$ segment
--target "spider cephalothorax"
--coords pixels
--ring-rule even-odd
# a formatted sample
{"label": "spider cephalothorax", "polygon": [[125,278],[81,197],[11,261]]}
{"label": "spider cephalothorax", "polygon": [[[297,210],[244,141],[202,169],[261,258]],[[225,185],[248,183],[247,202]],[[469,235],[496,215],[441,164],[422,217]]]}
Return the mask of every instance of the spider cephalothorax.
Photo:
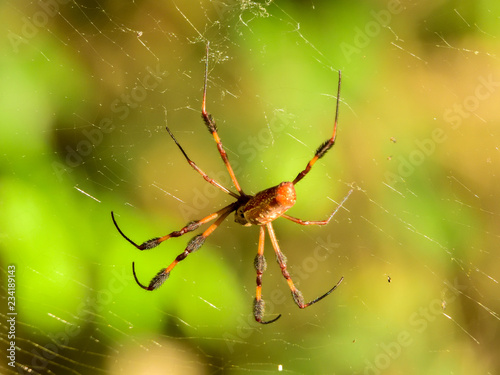
{"label": "spider cephalothorax", "polygon": [[341,80],[340,70],[339,75],[335,118],[332,136],[320,145],[314,156],[292,182],[283,182],[278,185],[264,190],[252,196],[244,193],[237,180],[220,139],[214,119],[206,110],[206,96],[208,77],[208,55],[209,47],[207,42],[204,85],[202,105],[202,117],[208,129],[216,142],[218,150],[231,178],[237,193],[228,189],[204,173],[188,156],[168,127],[166,129],[190,165],[208,182],[236,199],[236,201],[200,220],[190,222],[184,227],[165,236],[153,238],[139,245],[132,241],[121,231],[111,211],[112,219],[117,229],[122,236],[139,250],[148,250],[173,237],[178,237],[197,229],[202,225],[215,220],[203,233],[195,236],[188,243],[184,251],[166,268],[161,269],[147,286],[138,281],[133,263],[133,275],[138,285],[147,290],[154,290],[161,286],[168,278],[173,268],[190,254],[200,248],[206,239],[226,218],[231,212],[235,211],[235,221],[240,224],[246,226],[256,225],[260,227],[258,250],[254,263],[257,275],[256,281],[257,285],[253,311],[255,319],[258,323],[266,324],[276,321],[281,315],[267,321],[263,320],[265,307],[262,297],[262,275],[267,266],[264,251],[265,228],[268,233],[276,255],[276,259],[281,269],[282,274],[287,281],[294,300],[300,308],[305,308],[319,301],[331,293],[342,282],[343,277],[326,293],[311,301],[306,303],[301,293],[295,286],[287,270],[286,259],[279,247],[272,224],[275,219],[282,217],[302,225],[326,225],[350,195],[352,189],[327,219],[320,221],[306,221],[284,214],[296,203],[295,185],[307,175],[316,161],[323,156],[335,144],[338,115]]}
{"label": "spider cephalothorax", "polygon": [[296,196],[295,189],[292,182],[283,182],[278,185],[264,190],[253,196],[244,204],[237,208],[235,218],[236,222],[245,226],[256,225],[263,225],[271,222],[282,215],[296,203]]}

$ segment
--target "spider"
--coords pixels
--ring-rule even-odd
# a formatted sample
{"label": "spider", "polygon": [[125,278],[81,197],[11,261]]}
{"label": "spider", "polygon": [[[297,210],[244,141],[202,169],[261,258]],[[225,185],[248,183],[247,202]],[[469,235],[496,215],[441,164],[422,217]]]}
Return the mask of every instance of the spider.
{"label": "spider", "polygon": [[278,263],[291,291],[293,299],[299,308],[303,309],[323,299],[336,289],[342,281],[343,277],[329,290],[322,295],[306,303],[302,294],[295,286],[287,269],[286,258],[280,249],[272,224],[275,219],[282,217],[300,225],[326,225],[342,206],[352,192],[352,189],[326,220],[318,221],[306,221],[285,214],[296,203],[296,194],[294,186],[307,175],[316,161],[324,155],[335,144],[339,107],[339,102],[341,82],[341,72],[339,72],[335,119],[332,136],[318,147],[313,158],[309,161],[304,170],[299,173],[292,182],[284,182],[264,190],[254,195],[249,195],[243,192],[230,164],[218,133],[215,121],[210,113],[206,109],[206,100],[208,77],[209,44],[207,42],[201,116],[205,124],[215,141],[219,152],[233,183],[237,193],[226,188],[203,172],[188,156],[167,125],[167,131],[191,167],[195,170],[208,182],[237,200],[214,213],[199,220],[192,221],[178,231],[174,231],[164,236],[153,238],[138,245],[126,236],[119,227],[112,211],[111,214],[114,225],[123,238],[140,250],[148,250],[173,237],[178,237],[195,230],[204,224],[216,220],[204,232],[193,237],[188,243],[184,251],[178,255],[168,267],[160,270],[147,286],[142,284],[138,279],[135,270],[135,264],[132,262],[132,269],[135,280],[140,287],[149,291],[159,288],[169,277],[175,266],[189,255],[199,249],[204,243],[206,239],[226,218],[230,213],[235,212],[235,221],[244,226],[258,225],[260,230],[257,254],[254,260],[254,265],[256,272],[256,293],[253,305],[253,314],[256,321],[262,324],[268,324],[274,322],[280,318],[281,314],[270,320],[264,320],[265,303],[262,297],[262,276],[267,267],[264,251],[265,231],[267,231],[274,249]]}

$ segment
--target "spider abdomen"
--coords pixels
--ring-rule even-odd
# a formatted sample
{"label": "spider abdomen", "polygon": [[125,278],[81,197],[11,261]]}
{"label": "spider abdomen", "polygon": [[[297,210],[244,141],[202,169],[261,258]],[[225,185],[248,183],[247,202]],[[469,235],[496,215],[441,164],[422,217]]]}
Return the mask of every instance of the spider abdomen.
{"label": "spider abdomen", "polygon": [[236,221],[243,225],[263,225],[271,222],[283,214],[295,204],[296,200],[296,195],[293,183],[291,182],[282,182],[279,185],[269,188],[258,193],[254,196],[243,206],[238,209],[236,215]]}

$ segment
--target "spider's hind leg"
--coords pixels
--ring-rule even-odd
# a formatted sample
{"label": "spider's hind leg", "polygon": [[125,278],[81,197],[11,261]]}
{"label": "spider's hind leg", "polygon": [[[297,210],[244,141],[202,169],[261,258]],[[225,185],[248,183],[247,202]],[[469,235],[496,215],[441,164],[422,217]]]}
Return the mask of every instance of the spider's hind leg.
{"label": "spider's hind leg", "polygon": [[339,71],[338,88],[337,94],[336,109],[333,131],[332,136],[321,144],[318,148],[313,158],[309,161],[304,170],[299,173],[293,181],[294,186],[296,184],[307,175],[317,160],[324,156],[329,149],[334,145],[336,138],[337,125],[338,121],[339,107],[340,98],[341,78],[341,71]]}
{"label": "spider's hind leg", "polygon": [[301,225],[327,225],[340,208],[342,208],[344,204],[347,200],[353,191],[353,189],[351,189],[341,202],[330,215],[326,220],[316,221],[304,220],[290,216],[291,215],[282,214],[281,217],[282,217],[289,220]]}
{"label": "spider's hind leg", "polygon": [[338,281],[336,285],[332,287],[329,291],[317,298],[307,303],[306,303],[302,294],[295,286],[292,280],[290,275],[287,270],[286,259],[283,253],[281,252],[271,223],[266,224],[270,238],[274,248],[278,262],[282,271],[282,273],[285,278],[286,279],[292,294],[294,300],[298,307],[302,309],[307,307],[319,301],[327,296],[337,288],[343,280],[343,277]]}
{"label": "spider's hind leg", "polygon": [[262,324],[268,324],[274,322],[280,318],[281,314],[271,320],[266,321],[262,320],[264,315],[265,307],[265,303],[262,297],[262,273],[267,269],[267,264],[264,255],[264,247],[265,231],[263,226],[260,226],[260,231],[258,247],[258,252],[255,258],[254,263],[255,268],[257,273],[256,281],[257,285],[256,290],[256,296],[254,302],[254,306],[253,310],[255,319],[258,322]]}

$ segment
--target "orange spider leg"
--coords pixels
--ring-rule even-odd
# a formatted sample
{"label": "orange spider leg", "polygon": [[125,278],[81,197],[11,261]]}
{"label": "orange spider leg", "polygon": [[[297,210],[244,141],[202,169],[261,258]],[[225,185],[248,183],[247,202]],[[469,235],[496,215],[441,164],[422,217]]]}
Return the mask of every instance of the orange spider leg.
{"label": "orange spider leg", "polygon": [[112,219],[115,226],[119,232],[124,238],[138,249],[141,250],[148,250],[153,248],[157,246],[161,243],[173,237],[179,237],[187,233],[195,230],[202,225],[213,220],[229,211],[230,212],[235,209],[235,202],[218,211],[209,215],[202,219],[197,221],[191,221],[184,227],[178,231],[174,231],[167,235],[160,237],[153,238],[139,245],[134,242],[130,239],[122,232],[115,219],[113,211],[111,213]]}
{"label": "orange spider leg", "polygon": [[338,91],[337,95],[336,110],[334,125],[333,132],[331,138],[326,141],[318,147],[314,156],[308,163],[305,169],[297,175],[293,182],[294,185],[298,183],[310,170],[314,164],[319,158],[323,157],[326,153],[335,143],[337,126],[339,109],[340,92],[341,84],[341,72],[339,69]]}
{"label": "orange spider leg", "polygon": [[173,262],[166,268],[160,270],[154,278],[150,282],[149,286],[146,286],[139,282],[135,272],[135,266],[132,262],[132,267],[135,280],[140,287],[146,290],[154,290],[161,286],[168,278],[173,268],[181,261],[185,259],[188,255],[197,250],[202,246],[206,239],[225,219],[235,208],[236,206],[234,203],[215,213],[220,217],[201,234],[196,236],[191,239],[183,252],[177,256]]}
{"label": "orange spider leg", "polygon": [[243,196],[245,195],[242,190],[237,180],[233,170],[230,164],[226,153],[224,149],[220,138],[217,132],[217,127],[215,121],[210,113],[206,112],[206,98],[208,78],[208,60],[209,44],[207,41],[206,50],[206,56],[205,73],[203,94],[202,107],[202,117],[208,129],[214,138],[217,145],[218,150],[223,161],[227,169],[233,183],[238,192]]}
{"label": "orange spider leg", "polygon": [[286,258],[280,249],[271,223],[266,224],[273,247],[275,251],[278,263],[291,291],[293,298],[298,307],[302,309],[307,307],[319,301],[327,296],[337,288],[343,280],[343,277],[338,281],[336,285],[327,292],[319,297],[305,304],[304,298],[302,294],[295,286],[292,280],[290,275],[287,270],[286,262]]}
{"label": "orange spider leg", "polygon": [[238,199],[240,196],[237,194],[231,191],[213,179],[211,178],[196,165],[188,156],[171,131],[167,125],[166,129],[173,140],[181,151],[187,161],[191,166],[194,169],[199,173],[200,173],[205,180],[218,188],[228,194]]}
{"label": "orange spider leg", "polygon": [[328,219],[320,221],[309,221],[303,220],[284,214],[280,215],[284,218],[292,221],[298,224],[303,225],[326,225],[338,211],[349,197],[353,191],[353,189],[351,189],[334,211],[332,213],[329,217]]}
{"label": "orange spider leg", "polygon": [[256,321],[262,324],[268,324],[273,322],[280,318],[281,314],[271,320],[267,321],[262,320],[264,313],[265,307],[265,303],[262,297],[262,275],[267,267],[267,263],[264,254],[265,231],[264,226],[260,226],[260,231],[258,247],[258,252],[255,258],[254,263],[255,268],[257,273],[256,282],[257,285],[256,290],[256,296],[254,302],[254,316]]}

